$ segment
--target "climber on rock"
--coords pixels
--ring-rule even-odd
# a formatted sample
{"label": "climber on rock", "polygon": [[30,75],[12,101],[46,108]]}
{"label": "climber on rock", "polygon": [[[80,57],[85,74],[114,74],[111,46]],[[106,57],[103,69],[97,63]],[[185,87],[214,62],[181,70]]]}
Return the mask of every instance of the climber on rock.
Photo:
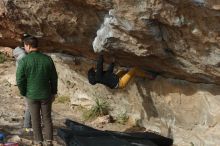
{"label": "climber on rock", "polygon": [[135,76],[147,78],[153,80],[155,79],[157,74],[156,73],[148,72],[143,71],[135,67],[130,69],[129,71],[122,70],[115,73],[113,72],[115,64],[114,61],[111,63],[106,71],[103,70],[103,64],[104,62],[103,55],[100,55],[98,59],[96,69],[93,67],[89,69],[88,74],[88,79],[90,84],[94,85],[97,83],[103,84],[104,85],[112,89],[118,88],[121,89],[125,87],[131,79]]}

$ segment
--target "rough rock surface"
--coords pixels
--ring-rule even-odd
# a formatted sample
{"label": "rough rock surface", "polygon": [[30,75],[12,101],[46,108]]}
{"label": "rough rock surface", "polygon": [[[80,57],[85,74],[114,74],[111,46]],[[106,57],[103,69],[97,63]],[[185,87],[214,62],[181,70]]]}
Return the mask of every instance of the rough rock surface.
{"label": "rough rock surface", "polygon": [[95,56],[92,49],[92,42],[95,51],[105,50],[109,56],[114,55],[118,63],[124,66],[136,66],[161,72],[163,76],[182,79],[195,82],[220,84],[219,69],[220,59],[219,42],[220,42],[219,31],[220,2],[217,0],[143,0],[87,0],[83,1],[77,0],[50,0],[46,1],[8,0],[1,0],[0,5],[0,42],[2,46],[17,46],[21,32],[27,32],[40,38],[41,48],[50,51],[66,52],[75,55],[80,55],[91,58]]}
{"label": "rough rock surface", "polygon": [[93,45],[95,51],[106,50],[115,52],[116,56],[119,58],[123,58],[122,63],[139,66],[147,68],[148,66],[153,70],[157,70],[161,72],[166,76],[172,76],[178,78],[196,82],[213,83],[219,84],[219,64],[220,60],[219,55],[220,51],[219,50],[219,18],[220,14],[219,10],[220,2],[213,0],[208,1],[202,0],[151,0],[147,1],[143,0],[138,1],[128,0],[118,0],[115,7],[109,11],[109,17],[106,17],[102,26],[98,31],[95,39]]}
{"label": "rough rock surface", "polygon": [[199,83],[193,83],[186,81],[175,79],[169,79],[159,76],[154,81],[140,78],[134,78],[125,89],[111,89],[99,84],[92,86],[88,83],[86,72],[92,64],[90,61],[80,58],[75,59],[70,56],[59,54],[52,55],[59,73],[59,94],[70,97],[72,106],[80,106],[88,108],[94,104],[96,98],[106,101],[109,103],[111,111],[110,112],[114,119],[125,112],[129,117],[129,123],[132,124],[144,127],[148,130],[155,131],[165,136],[174,137],[174,144],[181,146],[201,145],[202,146],[214,146],[220,143],[220,106],[219,108],[220,100],[220,94],[218,85]]}
{"label": "rough rock surface", "polygon": [[[193,145],[206,146],[217,146],[220,142],[220,106],[219,108],[220,100],[219,86],[215,85],[199,83],[201,84],[175,79],[169,79],[159,76],[154,81],[140,78],[134,78],[125,89],[121,90],[114,89],[113,90],[99,84],[92,86],[87,82],[86,73],[88,68],[92,66],[92,62],[83,58],[76,58],[68,55],[58,54],[51,54],[52,57],[55,62],[59,77],[59,93],[58,97],[64,96],[70,98],[71,102],[71,106],[56,103],[53,107],[53,114],[55,126],[58,127],[62,125],[65,118],[70,118],[74,120],[81,120],[80,112],[75,110],[71,110],[70,107],[79,107],[90,108],[94,103],[96,98],[105,101],[109,104],[110,115],[115,119],[125,113],[129,118],[128,125],[136,125],[161,134],[165,136],[174,137],[174,144],[178,146],[189,146]],[[19,96],[17,87],[14,86],[15,74],[15,63],[11,62],[0,64],[0,88],[2,92],[0,94],[1,99],[1,104],[0,112],[1,116],[0,121],[1,124],[0,129],[12,128],[14,130],[9,130],[13,134],[17,134],[22,123],[24,104],[24,100]],[[99,123],[98,119],[88,124],[104,129],[115,130],[120,130],[125,129],[114,123],[110,125],[105,123]],[[18,103],[13,106],[14,103]]]}
{"label": "rough rock surface", "polygon": [[[220,21],[220,0],[83,0],[49,0],[45,1],[41,0],[37,1],[17,0],[0,0],[0,45],[14,47],[19,44],[19,40],[20,36],[23,32],[27,32],[38,37],[40,41],[40,48],[46,51],[55,52],[62,52],[74,55],[78,55],[94,59],[95,55],[93,51],[98,52],[105,50],[107,57],[114,56],[118,64],[122,66],[137,66],[144,69],[148,69],[160,72],[159,77],[154,81],[147,81],[140,79],[135,79],[125,90],[110,90],[101,85],[92,86],[88,84],[86,77],[86,71],[92,65],[90,61],[80,65],[77,59],[69,57],[68,63],[62,64],[57,64],[59,72],[60,82],[59,83],[60,94],[71,97],[71,101],[73,105],[80,105],[88,107],[93,103],[95,97],[107,99],[111,104],[113,110],[111,115],[116,115],[122,112],[127,112],[133,122],[152,130],[159,132],[164,135],[168,133],[172,134],[177,145],[199,145],[212,146],[220,144],[219,105],[220,65],[220,39],[219,35]],[[59,56],[57,62],[62,62]]]}
{"label": "rough rock surface", "polygon": [[87,55],[92,52],[91,45],[96,33],[95,33],[99,26],[102,22],[103,16],[107,8],[111,8],[111,2],[105,1],[88,0],[84,1],[78,0],[50,0],[46,1],[42,0],[38,1],[16,0],[2,0],[0,3],[0,42],[2,46],[11,46],[15,47],[19,42],[20,35],[24,32],[26,32],[36,36],[40,38],[40,44],[42,49],[53,51],[67,52],[73,54],[80,54]]}

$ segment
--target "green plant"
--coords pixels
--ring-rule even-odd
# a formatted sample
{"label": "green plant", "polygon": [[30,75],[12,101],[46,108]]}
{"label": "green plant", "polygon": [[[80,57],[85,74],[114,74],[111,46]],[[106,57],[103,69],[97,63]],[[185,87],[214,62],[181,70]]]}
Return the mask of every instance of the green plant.
{"label": "green plant", "polygon": [[4,63],[6,60],[6,58],[4,54],[2,53],[0,53],[0,63]]}
{"label": "green plant", "polygon": [[56,102],[59,103],[66,103],[70,102],[70,97],[68,96],[59,96],[56,98]]}
{"label": "green plant", "polygon": [[124,124],[128,121],[129,117],[126,112],[119,114],[116,118],[116,122],[121,123],[119,124]]}
{"label": "green plant", "polygon": [[96,98],[95,100],[95,104],[89,109],[84,111],[83,116],[85,120],[87,120],[95,118],[99,116],[107,115],[109,112],[109,105],[106,101],[100,100]]}

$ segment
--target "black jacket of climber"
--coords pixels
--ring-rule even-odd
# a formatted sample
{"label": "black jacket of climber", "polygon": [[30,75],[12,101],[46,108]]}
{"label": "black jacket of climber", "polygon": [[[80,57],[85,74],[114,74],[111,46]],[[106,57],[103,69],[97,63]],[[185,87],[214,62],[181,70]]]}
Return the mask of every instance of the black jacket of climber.
{"label": "black jacket of climber", "polygon": [[95,85],[97,83],[103,84],[109,87],[110,88],[116,88],[118,85],[119,81],[119,77],[114,73],[113,74],[114,67],[114,63],[111,63],[106,71],[103,70],[103,64],[104,62],[103,55],[100,55],[98,61],[97,60],[96,72],[94,68],[91,68],[88,72],[88,79],[90,84]]}

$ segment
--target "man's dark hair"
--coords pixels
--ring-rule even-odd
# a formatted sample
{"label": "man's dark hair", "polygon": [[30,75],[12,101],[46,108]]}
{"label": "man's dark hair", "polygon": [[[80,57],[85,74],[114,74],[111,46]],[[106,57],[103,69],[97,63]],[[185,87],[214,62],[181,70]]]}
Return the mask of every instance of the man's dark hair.
{"label": "man's dark hair", "polygon": [[96,83],[95,75],[95,71],[94,68],[90,68],[92,69],[89,69],[88,74],[88,79],[90,84],[95,85]]}
{"label": "man's dark hair", "polygon": [[23,33],[25,34],[22,34],[21,39],[20,47],[24,47],[24,39],[31,36],[31,35],[27,33]]}
{"label": "man's dark hair", "polygon": [[30,36],[29,37],[25,37],[23,41],[25,45],[29,45],[33,48],[37,48],[38,46],[38,41],[36,37]]}

